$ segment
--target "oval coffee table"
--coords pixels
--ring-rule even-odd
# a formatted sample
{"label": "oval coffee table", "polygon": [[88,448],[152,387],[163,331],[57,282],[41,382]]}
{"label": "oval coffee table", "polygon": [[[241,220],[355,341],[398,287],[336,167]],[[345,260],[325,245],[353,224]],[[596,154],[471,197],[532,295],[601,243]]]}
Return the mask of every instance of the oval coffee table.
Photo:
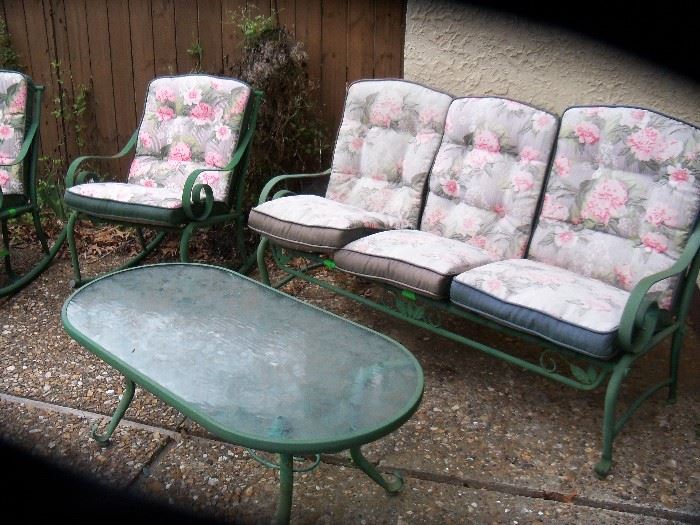
{"label": "oval coffee table", "polygon": [[279,454],[278,464],[250,454],[260,462],[280,470],[280,492],[276,522],[287,523],[291,512],[293,473],[297,470],[295,456],[316,456],[316,462],[302,470],[313,468],[320,460],[319,454],[349,449],[355,463],[390,494],[400,491],[403,482],[400,475],[387,480],[361,454],[360,447],[397,429],[417,410],[423,393],[423,372],[415,357],[396,341],[231,271],[208,265],[175,263],[144,266],[116,272],[91,282],[69,296],[62,310],[63,325],[70,336],[125,376],[125,390],[105,434],[92,433],[95,439],[106,444],[132,400],[136,383],[225,441],[260,451]]}

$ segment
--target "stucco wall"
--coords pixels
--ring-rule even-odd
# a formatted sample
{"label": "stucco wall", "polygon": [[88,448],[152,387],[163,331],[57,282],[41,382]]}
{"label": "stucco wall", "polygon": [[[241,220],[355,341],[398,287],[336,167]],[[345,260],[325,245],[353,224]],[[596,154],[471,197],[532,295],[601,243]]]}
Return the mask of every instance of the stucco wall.
{"label": "stucco wall", "polygon": [[407,9],[404,78],[421,82],[459,96],[470,95],[499,95],[530,103],[560,114],[568,106],[578,104],[630,104],[654,109],[700,125],[700,84],[643,59],[561,27],[540,24],[508,13],[446,0],[408,0]]}

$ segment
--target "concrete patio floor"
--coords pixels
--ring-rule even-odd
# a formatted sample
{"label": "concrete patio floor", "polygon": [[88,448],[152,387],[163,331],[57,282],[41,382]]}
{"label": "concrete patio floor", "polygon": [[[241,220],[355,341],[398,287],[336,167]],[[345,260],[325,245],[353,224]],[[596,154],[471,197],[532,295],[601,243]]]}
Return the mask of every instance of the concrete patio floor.
{"label": "concrete patio floor", "polygon": [[[398,431],[362,449],[383,471],[402,470],[407,484],[398,496],[389,497],[342,454],[324,456],[318,470],[295,476],[292,524],[565,523],[700,523],[700,314],[697,301],[682,355],[678,403],[667,406],[664,392],[657,393],[640,410],[615,441],[613,472],[602,482],[591,471],[599,456],[603,394],[574,391],[345,300],[308,284],[291,283],[284,290],[397,339],[422,363],[427,381],[420,410]],[[71,265],[63,253],[39,279],[13,297],[0,299],[0,433],[6,470],[0,485],[7,504],[21,500],[28,516],[42,513],[76,523],[128,518],[130,522],[160,521],[248,523],[269,522],[274,514],[278,487],[275,473],[247,457],[245,450],[223,442],[140,388],[108,448],[102,448],[88,437],[93,422],[107,423],[124,386],[119,374],[72,340],[62,329],[59,310],[70,293]],[[622,396],[627,401],[666,371],[667,344],[650,355],[627,377]],[[518,346],[495,333],[483,339]],[[109,256],[95,266],[108,267],[115,263]],[[64,479],[64,471],[79,477]],[[357,289],[368,285],[352,281]]]}

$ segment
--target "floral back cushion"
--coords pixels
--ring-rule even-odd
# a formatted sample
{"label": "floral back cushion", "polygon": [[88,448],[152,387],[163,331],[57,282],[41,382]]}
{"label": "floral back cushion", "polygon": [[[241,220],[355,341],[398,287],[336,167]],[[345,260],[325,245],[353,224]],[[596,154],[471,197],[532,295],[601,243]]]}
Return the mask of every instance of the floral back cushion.
{"label": "floral back cushion", "polygon": [[[643,277],[670,267],[679,256],[697,219],[700,206],[700,129],[649,110],[623,107],[578,107],[569,109],[564,113],[551,175],[546,190],[541,216],[533,237],[529,258],[556,265],[630,291]],[[676,280],[671,279],[658,284],[653,290],[660,293],[659,304],[663,307],[670,307]]]}
{"label": "floral back cushion", "polygon": [[11,71],[0,71],[0,188],[5,195],[24,193],[22,163],[12,166],[5,165],[14,162],[21,149],[24,138],[26,126],[26,117],[28,86],[28,80],[24,75]]}
{"label": "floral back cushion", "polygon": [[338,134],[326,197],[339,202],[356,206],[372,212],[381,212],[402,219],[409,228],[417,228],[424,185],[442,137],[446,113],[452,98],[448,95],[420,85],[400,80],[371,80],[354,82],[348,90],[342,122]]}
{"label": "floral back cushion", "polygon": [[460,98],[453,102],[447,115],[445,134],[429,179],[429,192],[420,226],[421,230],[474,245],[485,250],[496,260],[522,257],[530,234],[545,174],[556,138],[557,120],[555,116],[524,104],[500,98]]}
{"label": "floral back cushion", "polygon": [[[151,82],[148,89],[144,115],[139,131],[135,157],[129,172],[128,183],[182,190],[189,174],[194,170],[208,167],[219,168],[226,166],[231,159],[238,141],[244,114],[251,94],[251,88],[243,82],[204,75],[187,75],[183,76],[157,78]],[[231,180],[231,172],[210,171],[202,173],[196,182],[211,185],[215,201],[227,201]]]}

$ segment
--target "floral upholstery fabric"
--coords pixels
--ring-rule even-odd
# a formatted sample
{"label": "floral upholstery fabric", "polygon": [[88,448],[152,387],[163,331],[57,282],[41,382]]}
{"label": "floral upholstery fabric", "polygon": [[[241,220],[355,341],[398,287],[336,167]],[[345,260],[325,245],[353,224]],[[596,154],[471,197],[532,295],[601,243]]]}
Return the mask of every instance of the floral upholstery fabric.
{"label": "floral upholstery fabric", "polygon": [[24,189],[22,163],[12,166],[5,165],[14,162],[20,152],[25,136],[28,87],[28,81],[26,77],[19,73],[8,71],[0,71],[0,189],[4,195],[23,194]]}
{"label": "floral upholstery fabric", "polygon": [[429,193],[419,229],[441,236],[462,241],[487,251],[493,259],[518,258],[523,256],[531,231],[537,205],[556,136],[557,120],[553,115],[521,103],[499,98],[461,98],[453,101],[447,114],[444,137],[429,178]]}
{"label": "floral upholstery fabric", "polygon": [[[236,80],[200,75],[173,76],[154,79],[149,85],[143,119],[139,130],[135,156],[129,173],[128,182],[150,188],[164,188],[181,191],[190,172],[200,168],[221,168],[228,164],[237,145],[244,115],[251,93],[251,88],[246,84]],[[212,187],[214,200],[227,201],[231,178],[231,173],[210,171],[201,174],[197,180]]]}
{"label": "floral upholstery fabric", "polygon": [[493,260],[486,251],[465,243],[416,230],[396,230],[377,233],[357,240],[340,249],[333,257],[339,269],[355,274],[376,279],[429,296],[437,298],[447,297],[450,283],[452,277],[468,269],[485,264]]}
{"label": "floral upholstery fabric", "polygon": [[68,189],[67,192],[86,197],[103,200],[109,200],[124,203],[129,203],[162,208],[167,208],[171,209],[175,208],[182,207],[182,190],[179,191],[175,189],[154,187],[148,187],[136,184],[114,183],[109,182],[105,183],[89,183],[78,185]]}
{"label": "floral upholstery fabric", "polygon": [[515,327],[537,335],[580,352],[598,357],[607,358],[613,354],[616,335],[629,293],[599,280],[583,276],[565,269],[526,259],[513,259],[488,264],[465,272],[454,278],[451,290],[451,299],[455,304],[501,320]]}
{"label": "floral upholstery fabric", "polygon": [[389,214],[407,222],[411,228],[417,228],[424,186],[442,137],[446,113],[452,98],[445,94],[410,82],[397,80],[373,80],[354,82],[348,90],[343,117],[336,144],[326,198],[369,210]]}
{"label": "floral upholstery fabric", "polygon": [[[624,290],[631,290],[643,277],[670,267],[682,252],[700,210],[700,129],[648,110],[620,107],[579,107],[567,110],[563,116],[556,154],[545,194],[540,220],[534,233],[528,257],[573,271],[581,275],[595,278]],[[661,307],[670,307],[676,280],[671,278],[654,287]]]}
{"label": "floral upholstery fabric", "polygon": [[291,248],[322,253],[331,253],[343,246],[363,236],[383,230],[411,227],[408,222],[393,215],[370,211],[315,195],[294,195],[271,200],[254,208],[249,215],[248,226],[253,230],[274,240],[275,243]]}

